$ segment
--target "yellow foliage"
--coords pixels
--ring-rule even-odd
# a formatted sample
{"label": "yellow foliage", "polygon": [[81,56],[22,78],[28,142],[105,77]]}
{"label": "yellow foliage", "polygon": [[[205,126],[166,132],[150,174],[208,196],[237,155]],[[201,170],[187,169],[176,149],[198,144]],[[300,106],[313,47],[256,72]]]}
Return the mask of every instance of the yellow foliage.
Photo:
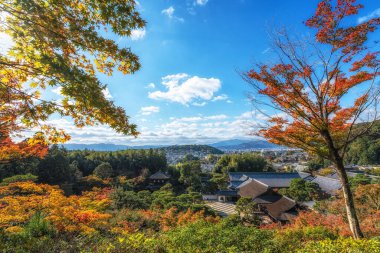
{"label": "yellow foliage", "polygon": [[90,234],[95,232],[99,229],[103,229],[107,228],[109,219],[112,215],[102,212],[109,206],[110,201],[106,196],[108,190],[95,189],[80,196],[72,196],[68,197],[64,196],[63,191],[56,186],[52,186],[44,184],[36,184],[32,182],[16,182],[8,185],[0,187],[0,226],[11,232],[19,231],[15,227],[24,225],[37,211],[41,211],[45,215],[47,220],[53,223],[59,231],[65,232]]}

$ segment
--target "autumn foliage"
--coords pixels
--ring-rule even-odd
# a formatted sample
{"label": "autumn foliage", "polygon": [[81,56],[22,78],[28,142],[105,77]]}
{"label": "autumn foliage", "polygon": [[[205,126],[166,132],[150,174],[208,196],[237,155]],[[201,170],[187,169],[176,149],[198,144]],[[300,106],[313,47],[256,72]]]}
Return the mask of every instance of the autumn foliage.
{"label": "autumn foliage", "polygon": [[[323,0],[319,3],[314,15],[305,22],[306,26],[316,30],[314,38],[299,40],[289,35],[287,31],[281,31],[274,35],[274,49],[278,57],[278,63],[271,65],[259,64],[245,74],[245,78],[253,87],[256,91],[258,96],[253,96],[254,102],[258,105],[268,106],[264,109],[258,106],[261,111],[270,110],[269,121],[269,126],[260,130],[259,134],[274,143],[291,147],[302,149],[313,155],[317,155],[334,163],[341,181],[344,194],[348,222],[355,238],[359,238],[363,236],[361,231],[343,162],[349,144],[368,132],[377,118],[376,114],[380,91],[376,84],[380,66],[379,52],[372,52],[367,42],[369,34],[374,31],[380,23],[380,18],[376,17],[358,24],[347,25],[347,18],[358,13],[363,6],[356,4],[356,0]],[[360,88],[364,90],[358,97],[352,94],[352,88]],[[369,123],[360,127],[355,125],[361,120],[365,120]],[[352,104],[343,103],[348,97]]]}
{"label": "autumn foliage", "polygon": [[[18,232],[22,231],[22,227],[38,212],[42,213],[47,221],[51,222],[58,231],[62,233],[75,234],[91,234],[97,232],[103,232],[110,231],[116,234],[126,234],[136,232],[143,228],[145,223],[155,223],[161,231],[165,231],[203,219],[215,222],[219,219],[211,216],[207,217],[203,211],[193,212],[190,209],[184,212],[179,212],[175,207],[164,210],[144,210],[134,211],[125,209],[116,214],[112,212],[110,207],[111,201],[110,197],[111,189],[107,188],[95,188],[91,191],[85,192],[81,195],[74,195],[67,197],[59,187],[45,184],[37,184],[30,181],[24,182],[16,182],[0,187],[0,229],[4,229],[9,232]],[[138,219],[133,221],[128,221],[124,215],[137,215]]]}
{"label": "autumn foliage", "polygon": [[[306,49],[291,40],[289,35],[281,33],[275,40],[275,45],[281,53],[281,63],[272,65],[259,65],[247,73],[247,78],[261,95],[265,95],[279,111],[285,112],[290,118],[275,116],[271,118],[272,127],[260,131],[262,135],[274,143],[305,149],[324,157],[331,158],[323,132],[328,131],[333,139],[338,150],[342,150],[355,135],[351,126],[357,122],[359,116],[377,97],[376,89],[372,86],[360,96],[354,100],[351,107],[342,107],[342,99],[352,88],[373,80],[380,74],[378,70],[380,63],[377,52],[370,52],[365,44],[369,34],[375,30],[380,22],[380,18],[374,18],[357,25],[345,27],[341,25],[346,17],[357,14],[362,5],[355,4],[356,0],[339,0],[336,6],[332,5],[331,1],[325,0],[320,2],[314,16],[306,21],[306,25],[317,30],[315,36],[315,42],[308,58],[302,51]],[[312,62],[316,60],[321,61],[320,65]],[[325,46],[325,48],[318,47],[318,43]],[[349,71],[343,71],[347,66]],[[305,44],[314,42],[304,41]]]}
{"label": "autumn foliage", "polygon": [[[128,48],[121,48],[109,35],[129,36],[134,29],[143,29],[145,22],[136,11],[136,1],[105,1],[89,0],[73,1],[67,0],[58,2],[47,0],[24,1],[2,0],[0,4],[1,20],[0,33],[6,33],[12,40],[9,50],[0,52],[0,150],[2,154],[0,162],[7,162],[11,159],[25,157],[25,154],[43,156],[44,143],[57,143],[67,141],[70,137],[59,127],[48,123],[49,117],[53,114],[72,118],[74,125],[78,127],[97,124],[107,124],[117,132],[127,135],[138,135],[135,124],[130,123],[124,109],[115,105],[104,93],[107,84],[102,84],[96,75],[96,71],[111,76],[115,70],[130,75],[140,68],[139,58]],[[36,138],[31,138],[18,145],[9,139],[16,134],[21,134],[20,130],[38,131]],[[59,99],[47,99],[52,89],[59,90]]]}
{"label": "autumn foliage", "polygon": [[37,212],[42,212],[45,216],[47,220],[53,223],[58,231],[73,233],[93,233],[99,228],[105,225],[110,215],[103,212],[111,202],[104,195],[107,189],[97,190],[94,192],[88,192],[80,196],[74,196],[66,197],[60,189],[56,186],[52,186],[45,184],[36,184],[32,182],[17,182],[4,186],[0,186],[0,212],[1,216],[0,221],[0,227],[4,228],[11,231],[21,227],[26,224],[33,215]]}

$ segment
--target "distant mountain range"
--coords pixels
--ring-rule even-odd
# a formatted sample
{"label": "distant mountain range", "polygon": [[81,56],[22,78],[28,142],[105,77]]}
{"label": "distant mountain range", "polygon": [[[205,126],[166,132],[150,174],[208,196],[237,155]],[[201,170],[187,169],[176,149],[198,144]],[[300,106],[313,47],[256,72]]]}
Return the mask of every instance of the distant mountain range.
{"label": "distant mountain range", "polygon": [[235,139],[230,139],[232,140],[227,140],[218,142],[216,143],[210,144],[210,146],[216,147],[216,148],[229,146],[238,145],[249,142],[249,140]]}
{"label": "distant mountain range", "polygon": [[147,149],[154,148],[152,149],[160,148],[171,149],[169,150],[178,149],[182,149],[192,147],[194,147],[190,149],[199,149],[195,147],[203,148],[207,146],[226,151],[231,150],[247,150],[270,149],[279,149],[283,148],[283,147],[270,143],[264,140],[253,140],[235,139],[214,143],[209,145],[154,145],[134,146],[122,145],[102,143],[96,144],[63,144],[64,147],[69,150],[82,150],[107,151],[114,151],[130,149]]}
{"label": "distant mountain range", "polygon": [[211,146],[215,147],[223,151],[234,150],[250,150],[269,149],[283,149],[284,147],[274,144],[267,142],[269,141],[261,140],[248,140],[232,139],[234,140],[230,140],[218,142],[210,145]]}

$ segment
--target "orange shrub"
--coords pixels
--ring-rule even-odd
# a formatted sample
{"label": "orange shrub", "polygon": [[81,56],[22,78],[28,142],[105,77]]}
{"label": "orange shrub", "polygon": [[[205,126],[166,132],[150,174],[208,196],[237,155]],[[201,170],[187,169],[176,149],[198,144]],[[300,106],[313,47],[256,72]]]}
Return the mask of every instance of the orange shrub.
{"label": "orange shrub", "polygon": [[37,211],[41,211],[45,216],[48,221],[52,222],[59,231],[73,233],[94,233],[96,230],[108,228],[108,219],[112,216],[103,212],[110,204],[108,197],[108,189],[94,189],[94,191],[86,192],[80,196],[72,196],[68,197],[64,196],[63,191],[56,186],[52,186],[45,184],[36,184],[32,182],[16,182],[8,185],[0,187],[0,227],[5,228],[24,225]]}

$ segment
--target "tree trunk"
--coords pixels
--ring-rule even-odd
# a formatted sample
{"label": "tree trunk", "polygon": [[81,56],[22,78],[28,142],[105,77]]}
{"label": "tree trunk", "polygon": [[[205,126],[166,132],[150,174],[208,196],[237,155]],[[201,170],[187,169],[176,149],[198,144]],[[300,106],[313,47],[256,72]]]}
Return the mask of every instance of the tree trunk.
{"label": "tree trunk", "polygon": [[360,228],[359,220],[358,220],[355,207],[354,205],[354,201],[352,193],[350,187],[346,171],[345,170],[342,159],[340,157],[336,157],[336,159],[335,163],[338,175],[342,184],[342,188],[346,207],[347,217],[352,234],[355,239],[363,238],[363,234]]}
{"label": "tree trunk", "polygon": [[334,163],[336,165],[336,169],[340,180],[341,181],[345,204],[347,215],[347,217],[352,234],[354,239],[364,238],[363,234],[360,228],[360,224],[357,216],[352,193],[350,187],[346,171],[344,167],[343,160],[342,156],[340,155],[338,150],[335,148],[334,143],[329,132],[325,131],[321,133],[325,139],[329,149],[331,159]]}

